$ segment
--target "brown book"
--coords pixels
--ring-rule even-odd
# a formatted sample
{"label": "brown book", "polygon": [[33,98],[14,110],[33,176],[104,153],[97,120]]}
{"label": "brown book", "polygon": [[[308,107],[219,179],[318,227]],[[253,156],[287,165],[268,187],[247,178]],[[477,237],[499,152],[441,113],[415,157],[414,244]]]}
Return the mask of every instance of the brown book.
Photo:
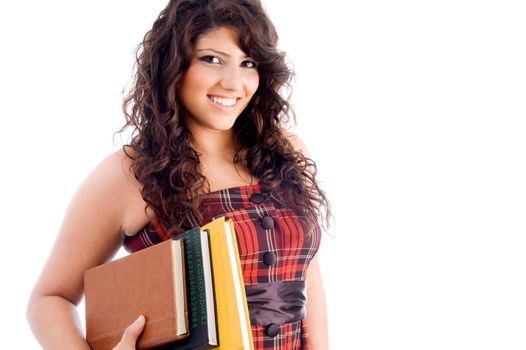
{"label": "brown book", "polygon": [[136,349],[146,349],[185,338],[189,336],[184,267],[184,247],[181,240],[168,240],[127,256],[93,268],[84,273],[85,294],[86,338],[91,348],[95,350],[111,349],[120,341],[125,329],[129,325],[141,314],[146,318],[145,328],[137,343]]}

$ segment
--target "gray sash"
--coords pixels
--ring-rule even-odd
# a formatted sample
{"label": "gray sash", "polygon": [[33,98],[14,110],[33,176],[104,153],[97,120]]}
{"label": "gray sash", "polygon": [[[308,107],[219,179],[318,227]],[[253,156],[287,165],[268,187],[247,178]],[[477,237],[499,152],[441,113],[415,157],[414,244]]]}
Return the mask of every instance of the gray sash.
{"label": "gray sash", "polygon": [[306,290],[304,281],[282,281],[276,282],[245,286],[248,305],[251,323],[254,325],[268,325],[272,323],[281,325],[298,321],[305,318]]}

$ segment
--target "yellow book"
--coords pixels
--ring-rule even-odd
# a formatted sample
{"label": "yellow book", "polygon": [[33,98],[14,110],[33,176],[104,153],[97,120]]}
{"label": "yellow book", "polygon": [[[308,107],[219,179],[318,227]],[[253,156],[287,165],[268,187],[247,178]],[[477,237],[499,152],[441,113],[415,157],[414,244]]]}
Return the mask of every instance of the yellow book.
{"label": "yellow book", "polygon": [[253,342],[249,315],[236,237],[233,222],[222,217],[203,226],[200,230],[208,230],[209,235],[213,274],[218,326],[219,349],[230,350],[253,350]]}

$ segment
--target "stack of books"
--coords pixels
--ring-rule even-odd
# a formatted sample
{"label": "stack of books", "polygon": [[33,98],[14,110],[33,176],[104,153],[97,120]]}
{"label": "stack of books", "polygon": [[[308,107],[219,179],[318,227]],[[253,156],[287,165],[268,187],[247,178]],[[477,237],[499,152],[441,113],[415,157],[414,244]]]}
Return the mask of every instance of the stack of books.
{"label": "stack of books", "polygon": [[85,272],[84,281],[85,292],[86,338],[91,348],[95,350],[112,349],[119,342],[126,327],[142,314],[146,319],[145,327],[137,342],[136,349],[182,350],[215,348],[232,350],[241,349],[253,349],[253,345],[247,304],[234,227],[232,221],[221,217],[203,226],[186,232],[176,240],[168,240],[127,256],[93,268]]}

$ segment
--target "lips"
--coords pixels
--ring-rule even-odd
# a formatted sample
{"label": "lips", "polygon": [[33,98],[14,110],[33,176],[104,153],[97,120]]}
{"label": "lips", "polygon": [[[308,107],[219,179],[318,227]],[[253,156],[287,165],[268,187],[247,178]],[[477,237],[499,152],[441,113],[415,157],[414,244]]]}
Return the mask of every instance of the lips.
{"label": "lips", "polygon": [[219,105],[223,107],[232,107],[236,104],[237,100],[237,98],[233,97],[224,97],[220,96],[208,95],[208,98],[215,104]]}

